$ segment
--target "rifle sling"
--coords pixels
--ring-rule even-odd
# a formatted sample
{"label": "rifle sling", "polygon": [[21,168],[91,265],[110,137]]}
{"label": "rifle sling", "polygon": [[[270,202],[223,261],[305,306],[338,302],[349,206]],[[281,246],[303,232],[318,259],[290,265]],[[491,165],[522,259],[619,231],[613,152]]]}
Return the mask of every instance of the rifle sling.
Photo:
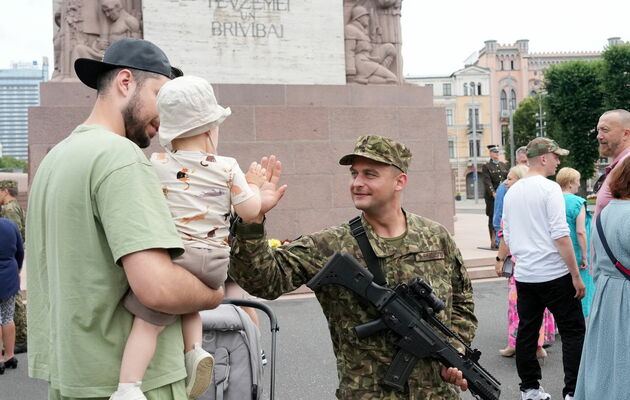
{"label": "rifle sling", "polygon": [[351,232],[358,244],[368,269],[372,274],[374,278],[374,282],[382,286],[388,286],[382,269],[380,266],[379,261],[372,247],[369,242],[366,232],[362,224],[360,215],[349,221]]}

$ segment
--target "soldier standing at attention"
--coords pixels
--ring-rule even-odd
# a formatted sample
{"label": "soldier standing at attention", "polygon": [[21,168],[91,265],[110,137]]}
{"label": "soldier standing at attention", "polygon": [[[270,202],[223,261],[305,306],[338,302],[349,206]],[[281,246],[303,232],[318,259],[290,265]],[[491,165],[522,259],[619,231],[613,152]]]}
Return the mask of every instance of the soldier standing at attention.
{"label": "soldier standing at attention", "polygon": [[[359,223],[363,227],[389,287],[419,276],[428,281],[436,293],[447,305],[446,309],[437,315],[443,323],[468,342],[472,341],[477,325],[474,308],[472,287],[459,250],[447,230],[440,224],[401,209],[401,195],[407,184],[411,152],[407,147],[390,139],[378,136],[362,136],[357,139],[354,152],[339,159],[340,165],[350,165],[349,190],[355,207],[362,212]],[[354,292],[332,285],[316,293],[327,320],[337,361],[339,385],[335,395],[340,399],[427,399],[432,400],[459,399],[458,389],[448,382],[467,390],[467,383],[458,369],[444,367],[437,361],[428,358],[419,360],[409,378],[404,392],[396,392],[380,384],[397,350],[389,335],[377,335],[360,340],[352,330],[356,326],[381,316],[375,307],[359,302]],[[299,238],[283,246],[272,248],[265,239],[264,226],[265,214],[275,207],[286,190],[286,185],[278,186],[281,170],[281,164],[272,156],[261,163],[267,168],[268,180],[261,188],[261,213],[252,220],[240,220],[235,223],[230,272],[235,281],[251,294],[268,299],[274,299],[305,284],[323,267],[335,251],[347,252],[366,266],[361,250],[347,222]]]}
{"label": "soldier standing at attention", "polygon": [[500,149],[495,145],[488,145],[490,160],[482,167],[482,176],[484,188],[484,198],[486,205],[486,214],[488,217],[488,228],[490,237],[491,249],[499,248],[496,244],[496,233],[493,225],[494,205],[497,187],[506,179],[509,168],[507,163],[499,161]]}
{"label": "soldier standing at attention", "polygon": [[[23,242],[25,237],[25,215],[17,200],[18,190],[17,182],[14,180],[2,180],[0,183],[0,218],[6,218],[11,220],[18,226]],[[14,352],[17,354],[26,352],[27,348],[27,333],[26,308],[22,296],[19,291],[15,297],[15,311],[14,318],[16,333],[16,338]]]}

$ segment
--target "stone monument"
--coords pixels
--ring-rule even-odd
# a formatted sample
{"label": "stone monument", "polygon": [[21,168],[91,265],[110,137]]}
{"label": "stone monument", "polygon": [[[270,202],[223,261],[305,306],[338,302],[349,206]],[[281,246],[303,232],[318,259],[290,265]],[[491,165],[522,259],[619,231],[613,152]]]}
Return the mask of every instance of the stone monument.
{"label": "stone monument", "polygon": [[91,1],[79,0],[62,0],[54,3],[54,19],[56,30],[53,39],[55,59],[52,81],[60,81],[77,80],[73,65],[75,60],[79,57],[97,59],[101,59],[106,48],[113,42],[124,37],[142,38],[141,17],[141,0],[95,0]]}
{"label": "stone monument", "polygon": [[[308,2],[284,0],[62,0],[56,14],[60,27],[56,39],[57,80],[41,84],[40,106],[29,109],[29,168],[33,174],[45,154],[88,116],[97,93],[73,79],[71,64],[78,53],[98,58],[102,45],[98,41],[110,41],[115,37],[141,34],[164,49],[172,63],[190,75],[200,75],[212,82],[219,103],[232,108],[232,115],[222,124],[220,153],[235,157],[242,166],[265,155],[276,154],[283,162],[283,181],[290,186],[279,207],[272,211],[267,228],[269,236],[284,240],[348,220],[358,214],[348,195],[349,171],[338,165],[338,159],[352,149],[354,141],[358,135],[383,135],[406,143],[414,153],[403,203],[405,209],[438,221],[453,231],[454,206],[444,110],[433,106],[432,89],[403,83],[400,50],[400,0],[321,0]],[[155,139],[146,154],[161,150]]]}

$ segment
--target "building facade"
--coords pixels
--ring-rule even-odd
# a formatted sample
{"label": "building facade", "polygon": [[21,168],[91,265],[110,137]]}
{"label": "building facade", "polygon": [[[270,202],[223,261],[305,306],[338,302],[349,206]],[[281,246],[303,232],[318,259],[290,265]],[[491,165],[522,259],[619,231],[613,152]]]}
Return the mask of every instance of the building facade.
{"label": "building facade", "polygon": [[[477,54],[469,58],[466,67],[447,76],[407,76],[405,81],[422,86],[433,86],[434,105],[444,107],[448,131],[449,156],[453,177],[454,193],[460,193],[462,197],[473,198],[474,187],[472,117],[471,110],[475,110],[477,127],[478,151],[477,167],[479,171],[488,158],[487,146],[493,144],[503,147],[509,143],[509,134],[511,117],[521,101],[527,97],[544,95],[544,72],[549,66],[572,61],[589,61],[601,59],[602,51],[584,52],[529,53],[529,40],[518,40],[512,44],[498,44],[496,40],[488,40]],[[619,37],[608,38],[608,46],[623,43]],[[483,197],[483,188],[478,179],[478,189],[479,197]],[[475,86],[474,104],[470,89],[471,81]],[[539,121],[540,126],[544,127],[544,121]]]}
{"label": "building facade", "polygon": [[[474,161],[476,156],[477,170],[480,174],[481,166],[488,160],[487,145],[499,143],[492,142],[491,128],[490,87],[490,72],[487,68],[471,65],[455,72],[448,76],[430,77],[406,77],[406,81],[423,86],[432,86],[434,95],[434,105],[444,107],[448,136],[448,148],[454,193],[470,198],[474,198]],[[478,197],[483,198],[483,186],[478,175]]]}
{"label": "building facade", "polygon": [[9,69],[0,69],[0,155],[23,160],[28,160],[28,107],[39,106],[39,84],[48,80],[48,61],[45,56],[40,66],[38,60],[31,63],[13,63]]}
{"label": "building facade", "polygon": [[[490,71],[490,97],[491,117],[490,121],[492,141],[504,146],[508,143],[510,118],[520,102],[527,97],[540,94],[543,90],[544,72],[549,66],[572,61],[591,61],[601,58],[601,52],[569,52],[529,53],[529,40],[518,40],[513,44],[499,44],[494,40],[488,40],[480,51],[474,65],[486,68]],[[613,43],[614,38],[609,40],[609,44]]]}

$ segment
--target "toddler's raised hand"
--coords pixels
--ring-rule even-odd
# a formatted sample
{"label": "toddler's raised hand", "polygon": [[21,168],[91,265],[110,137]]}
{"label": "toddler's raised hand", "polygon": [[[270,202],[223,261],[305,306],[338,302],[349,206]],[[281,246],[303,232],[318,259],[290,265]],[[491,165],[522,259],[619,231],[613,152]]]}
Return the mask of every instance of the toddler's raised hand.
{"label": "toddler's raised hand", "polygon": [[266,173],[266,169],[262,167],[258,162],[252,162],[245,176],[247,183],[260,187],[267,181]]}

